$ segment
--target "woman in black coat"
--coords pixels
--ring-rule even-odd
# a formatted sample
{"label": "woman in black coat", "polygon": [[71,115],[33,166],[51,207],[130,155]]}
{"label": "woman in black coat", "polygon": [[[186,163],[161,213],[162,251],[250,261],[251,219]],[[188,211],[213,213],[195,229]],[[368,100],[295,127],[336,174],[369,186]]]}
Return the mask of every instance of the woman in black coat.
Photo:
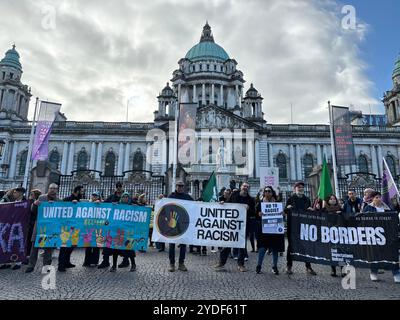
{"label": "woman in black coat", "polygon": [[261,202],[277,202],[277,197],[276,193],[273,188],[269,186],[264,189],[262,198],[256,205],[256,217],[260,222],[258,225],[260,229],[258,233],[258,241],[257,241],[259,249],[258,265],[257,266],[256,271],[259,275],[261,272],[262,265],[267,249],[272,250],[273,260],[273,267],[272,269],[275,275],[279,275],[278,267],[277,267],[279,252],[285,252],[285,241],[284,234],[262,234],[262,217]]}

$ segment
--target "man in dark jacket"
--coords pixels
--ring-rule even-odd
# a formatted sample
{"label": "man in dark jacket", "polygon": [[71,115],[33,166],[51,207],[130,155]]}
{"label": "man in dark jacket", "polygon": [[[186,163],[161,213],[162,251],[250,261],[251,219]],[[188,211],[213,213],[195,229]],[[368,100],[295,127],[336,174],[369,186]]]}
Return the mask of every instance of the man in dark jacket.
{"label": "man in dark jacket", "polygon": [[[70,259],[74,248],[72,247],[61,247],[60,249],[58,261],[58,271],[60,272],[64,272],[69,268],[73,268],[76,266],[75,265],[71,263]],[[78,186],[74,188],[73,192],[70,196],[63,199],[64,202],[71,202],[76,203],[80,202],[80,200],[84,198],[84,187],[82,186]]]}
{"label": "man in dark jacket", "polygon": [[348,192],[348,199],[345,201],[343,209],[343,212],[347,214],[348,215],[354,216],[356,214],[361,212],[362,201],[360,198],[356,197],[356,193],[355,190],[351,189]]}
{"label": "man in dark jacket", "polygon": [[[289,243],[287,253],[287,274],[293,274],[292,268],[293,262],[291,255],[291,217],[292,211],[299,211],[312,210],[311,200],[304,194],[304,182],[297,182],[294,187],[295,192],[287,201],[285,209],[285,213],[287,214],[287,234]],[[311,264],[308,261],[305,265],[308,273],[312,275],[316,275],[316,272],[312,268]]]}
{"label": "man in dark jacket", "polygon": [[[183,200],[194,201],[194,199],[188,194],[184,192],[184,189],[185,185],[183,181],[178,181],[176,184],[176,191],[171,194],[168,198],[178,199]],[[180,244],[179,265],[178,270],[183,271],[187,271],[187,269],[184,263],[185,259],[186,251],[186,245],[184,244]],[[172,244],[169,244],[169,254],[170,266],[168,270],[170,272],[175,272],[175,244],[170,243]]]}
{"label": "man in dark jacket", "polygon": [[[247,183],[243,183],[240,192],[233,192],[227,203],[235,203],[248,205],[247,206],[246,224],[248,224],[251,218],[255,218],[255,202],[254,198],[249,195],[250,185]],[[219,270],[223,269],[226,263],[232,248],[224,248],[220,254],[220,259],[219,263],[215,267],[215,269]],[[245,247],[245,249],[239,249],[238,256],[238,270],[241,272],[245,272],[247,271],[244,265],[245,257],[247,252]],[[247,236],[246,241],[247,243]]]}

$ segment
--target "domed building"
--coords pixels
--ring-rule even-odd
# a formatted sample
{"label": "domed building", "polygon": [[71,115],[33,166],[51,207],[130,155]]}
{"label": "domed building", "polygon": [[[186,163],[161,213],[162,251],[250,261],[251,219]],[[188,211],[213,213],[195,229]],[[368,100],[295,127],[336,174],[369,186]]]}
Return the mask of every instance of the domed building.
{"label": "domed building", "polygon": [[[126,191],[146,193],[153,204],[159,194],[171,192],[172,170],[175,140],[174,122],[177,105],[187,104],[196,109],[194,147],[187,152],[190,156],[190,162],[178,165],[177,177],[186,181],[187,189],[195,198],[199,197],[211,173],[215,171],[218,177],[218,187],[237,187],[245,180],[252,185],[251,191],[254,196],[260,188],[260,168],[272,168],[279,173],[279,186],[285,198],[291,191],[295,181],[308,179],[317,165],[321,164],[325,156],[332,163],[330,129],[328,125],[271,124],[266,121],[264,111],[280,107],[264,104],[264,98],[253,83],[246,85],[243,72],[238,69],[238,64],[225,49],[216,43],[209,23],[204,26],[199,42],[191,48],[180,61],[170,80],[157,96],[158,106],[154,106],[154,121],[150,123],[69,122],[64,115],[58,114],[50,140],[48,164],[60,184],[61,196],[68,195],[76,184],[84,184],[88,194],[93,191],[101,191],[104,196],[112,192],[116,181],[124,181]],[[23,182],[27,160],[31,123],[27,119],[29,101],[31,97],[30,89],[21,83],[22,69],[19,55],[14,45],[0,62],[0,144],[4,141],[4,148],[0,158],[0,187],[4,189],[18,185]],[[385,157],[394,177],[400,176],[400,127],[353,125],[353,133],[357,165],[341,167],[339,171],[345,186],[340,190],[345,193],[348,184],[361,187],[382,175],[382,157]],[[395,65],[393,76],[394,88],[385,94],[384,102],[391,124],[400,121],[400,56]],[[352,177],[353,172],[370,173],[361,177]]]}

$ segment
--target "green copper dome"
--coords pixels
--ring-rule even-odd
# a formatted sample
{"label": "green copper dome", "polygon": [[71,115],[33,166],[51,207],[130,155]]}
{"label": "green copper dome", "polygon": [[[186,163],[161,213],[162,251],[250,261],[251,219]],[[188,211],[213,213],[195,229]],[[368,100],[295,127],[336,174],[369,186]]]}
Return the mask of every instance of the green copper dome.
{"label": "green copper dome", "polygon": [[400,76],[400,53],[395,64],[395,68],[393,72],[393,78]]}
{"label": "green copper dome", "polygon": [[210,58],[220,60],[224,62],[229,59],[230,59],[228,55],[224,49],[220,46],[214,42],[214,39],[211,31],[211,27],[207,23],[203,29],[203,32],[201,38],[200,43],[194,46],[187,54],[185,58],[192,61],[196,61],[205,59]]}
{"label": "green copper dome", "polygon": [[13,48],[7,51],[4,58],[0,61],[0,66],[6,66],[15,68],[21,71],[22,71],[22,67],[20,61],[19,62],[20,57],[19,53],[15,50],[15,46],[14,44]]}

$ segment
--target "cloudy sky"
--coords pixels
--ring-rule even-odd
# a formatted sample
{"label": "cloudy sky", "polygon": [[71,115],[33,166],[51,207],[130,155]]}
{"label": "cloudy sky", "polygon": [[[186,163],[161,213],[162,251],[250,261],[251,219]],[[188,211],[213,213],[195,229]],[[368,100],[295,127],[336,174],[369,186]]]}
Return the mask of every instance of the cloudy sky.
{"label": "cloudy sky", "polygon": [[[389,84],[392,68],[397,52],[388,52],[385,57],[390,57],[378,78],[372,70],[378,66],[365,53],[369,36],[376,29],[362,16],[357,15],[356,28],[342,28],[342,21],[345,16],[342,12],[343,4],[333,0],[216,0],[212,1],[200,0],[187,1],[169,0],[133,1],[129,0],[2,0],[0,4],[0,51],[4,52],[16,43],[24,70],[23,82],[31,86],[34,97],[63,103],[62,110],[70,121],[126,121],[126,105],[129,98],[129,121],[151,122],[157,106],[156,96],[171,78],[179,60],[199,41],[203,25],[208,20],[213,30],[215,40],[238,62],[247,82],[246,90],[252,82],[264,97],[264,110],[268,123],[290,123],[290,104],[294,105],[294,121],[298,123],[327,123],[326,101],[330,100],[335,104],[355,107],[366,112],[383,112],[381,101],[382,88]],[[356,11],[361,4],[354,0]],[[374,77],[385,80],[378,83]]]}

